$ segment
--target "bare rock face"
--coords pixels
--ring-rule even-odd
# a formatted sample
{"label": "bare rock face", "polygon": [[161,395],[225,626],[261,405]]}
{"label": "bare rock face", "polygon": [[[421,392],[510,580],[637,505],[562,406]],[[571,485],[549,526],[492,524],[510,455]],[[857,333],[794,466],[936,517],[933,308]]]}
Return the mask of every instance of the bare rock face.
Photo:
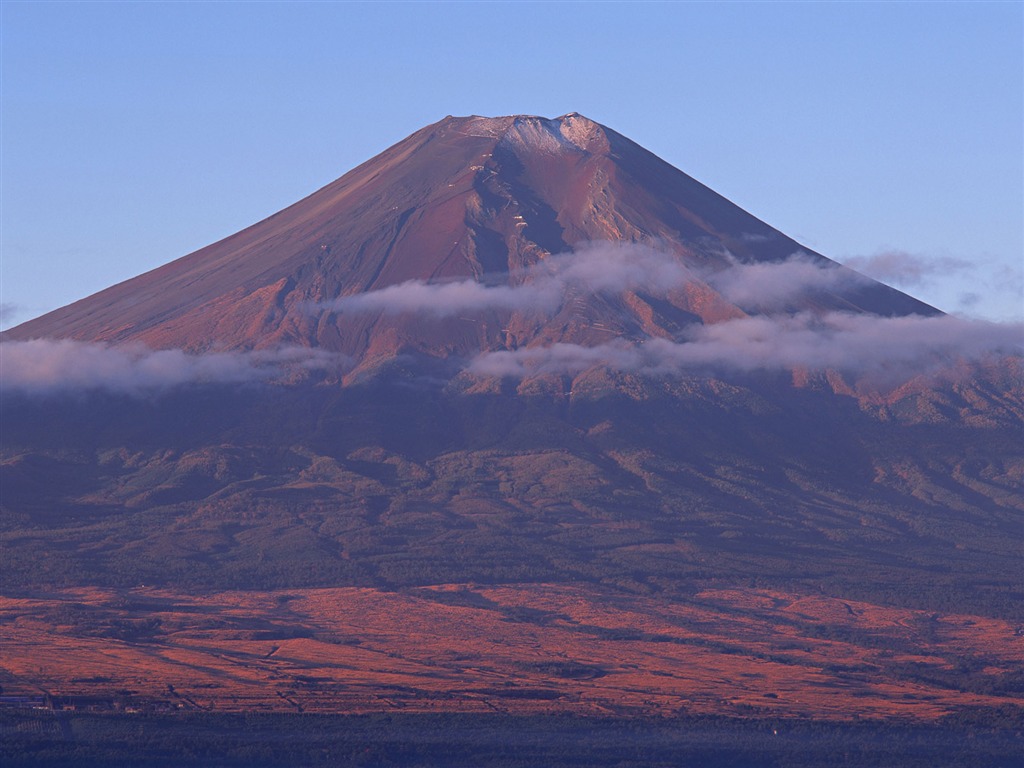
{"label": "bare rock face", "polygon": [[[777,263],[800,251],[810,261],[843,269],[809,251],[621,135],[574,112],[553,120],[530,116],[446,118],[420,130],[302,201],[220,242],[6,332],[3,339],[60,338],[117,343],[142,342],[151,347],[194,351],[266,348],[285,344],[317,347],[344,354],[367,366],[410,352],[438,358],[558,342],[597,344],[614,337],[650,336],[672,338],[691,323],[711,323],[759,311],[757,305],[738,306],[703,278],[731,264]],[[458,314],[431,316],[390,311],[346,311],[338,300],[414,281],[433,284],[469,280],[491,287],[521,285],[558,257],[571,253],[584,264],[594,243],[643,244],[695,273],[685,285],[656,296],[642,286],[568,297],[543,311],[527,306],[492,306]],[[836,309],[885,315],[934,314],[936,310],[884,285],[862,281],[856,289],[803,297],[787,309]]]}

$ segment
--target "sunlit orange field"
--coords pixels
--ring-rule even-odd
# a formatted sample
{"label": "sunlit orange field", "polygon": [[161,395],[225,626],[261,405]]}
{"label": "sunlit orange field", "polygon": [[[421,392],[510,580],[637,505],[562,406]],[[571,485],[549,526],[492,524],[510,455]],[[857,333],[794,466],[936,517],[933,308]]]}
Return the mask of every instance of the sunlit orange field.
{"label": "sunlit orange field", "polygon": [[983,683],[1024,663],[1024,637],[1008,622],[975,616],[926,613],[823,597],[756,590],[712,590],[676,602],[565,585],[445,585],[395,592],[360,587],[194,595],[149,588],[127,590],[77,589],[0,600],[0,681],[5,695],[109,697],[123,706],[225,711],[377,712],[390,710],[641,715],[707,714],[933,719],[962,706],[1012,704],[1016,699],[960,689],[943,681],[951,670],[969,663]]}

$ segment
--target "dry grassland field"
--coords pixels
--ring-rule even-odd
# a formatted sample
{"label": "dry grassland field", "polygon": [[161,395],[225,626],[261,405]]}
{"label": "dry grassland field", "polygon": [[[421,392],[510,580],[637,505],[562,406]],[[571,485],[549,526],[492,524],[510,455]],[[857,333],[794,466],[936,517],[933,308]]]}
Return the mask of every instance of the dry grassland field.
{"label": "dry grassland field", "polygon": [[932,721],[959,709],[1019,704],[1024,652],[1021,628],[997,619],[897,609],[819,596],[745,590],[710,590],[673,603],[579,587],[554,585],[444,585],[393,592],[366,588],[301,589],[273,592],[219,592],[198,596],[157,589],[110,590],[83,588],[0,601],[1,682],[6,697],[47,697],[69,708],[151,711],[258,712],[482,712],[668,716],[690,713],[819,718],[833,721],[860,718]]}

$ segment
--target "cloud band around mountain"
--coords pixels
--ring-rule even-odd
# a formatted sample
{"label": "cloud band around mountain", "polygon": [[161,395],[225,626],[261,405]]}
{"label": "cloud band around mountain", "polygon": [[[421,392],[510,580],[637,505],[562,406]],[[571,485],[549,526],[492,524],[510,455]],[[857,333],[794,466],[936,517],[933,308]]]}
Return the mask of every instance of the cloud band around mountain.
{"label": "cloud band around mountain", "polygon": [[[594,346],[559,343],[548,346],[485,352],[463,363],[462,367],[475,375],[521,377],[542,373],[574,374],[598,365],[652,376],[689,372],[775,370],[798,367],[904,379],[962,361],[976,361],[993,354],[1024,355],[1024,329],[1019,325],[987,323],[948,316],[883,317],[871,314],[804,312],[796,314],[762,314],[706,325],[695,324],[674,339],[649,338],[637,343],[620,340]],[[441,283],[412,281],[318,305],[338,314],[373,312],[441,317],[491,310],[554,313],[574,294],[617,294],[630,289],[661,297],[695,279],[707,283],[733,304],[769,311],[816,292],[840,291],[868,281],[853,271],[799,253],[783,262],[729,265],[699,270],[687,268],[675,256],[644,245],[593,244],[572,254],[550,257],[521,273],[514,283],[493,285],[471,279]],[[188,354],[180,350],[151,350],[139,345],[118,346],[62,340],[35,340],[0,344],[0,385],[6,391],[45,393],[97,390],[145,393],[196,383],[225,384],[285,381],[311,369],[347,370],[352,362],[344,356],[302,346],[252,351]]]}

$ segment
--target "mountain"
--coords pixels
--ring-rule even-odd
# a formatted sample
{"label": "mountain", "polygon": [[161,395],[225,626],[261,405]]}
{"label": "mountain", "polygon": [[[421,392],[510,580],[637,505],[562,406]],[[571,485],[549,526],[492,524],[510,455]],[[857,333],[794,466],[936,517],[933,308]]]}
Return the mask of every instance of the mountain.
{"label": "mountain", "polygon": [[[507,310],[486,311],[471,325],[455,316],[424,323],[421,317],[331,313],[316,305],[414,280],[447,281],[463,279],[515,285],[538,262],[594,242],[645,243],[659,247],[686,265],[707,273],[737,263],[779,262],[801,251],[811,261],[834,266],[622,136],[576,113],[553,120],[536,117],[446,118],[419,131],[305,199],[239,233],[178,260],[10,330],[4,339],[55,338],[116,342],[138,341],[155,348],[247,349],[294,343],[340,352],[359,360],[413,350],[431,355],[474,353],[544,340],[592,342],[609,338],[593,326],[606,325],[619,335],[637,332],[668,336],[681,325],[740,316],[745,313],[699,278],[660,301],[634,294],[603,301],[567,302],[549,317]],[[852,290],[801,297],[804,306],[871,312],[884,315],[935,314],[935,310],[887,286],[863,280]]]}
{"label": "mountain", "polygon": [[234,236],[4,333],[0,483],[4,690],[198,709],[420,710],[662,714],[679,712],[837,718],[855,716],[933,719],[971,708],[1019,707],[1021,688],[1024,376],[1012,332],[963,322],[809,251],[609,128],[574,113],[561,117],[447,118],[414,134],[300,202]]}

